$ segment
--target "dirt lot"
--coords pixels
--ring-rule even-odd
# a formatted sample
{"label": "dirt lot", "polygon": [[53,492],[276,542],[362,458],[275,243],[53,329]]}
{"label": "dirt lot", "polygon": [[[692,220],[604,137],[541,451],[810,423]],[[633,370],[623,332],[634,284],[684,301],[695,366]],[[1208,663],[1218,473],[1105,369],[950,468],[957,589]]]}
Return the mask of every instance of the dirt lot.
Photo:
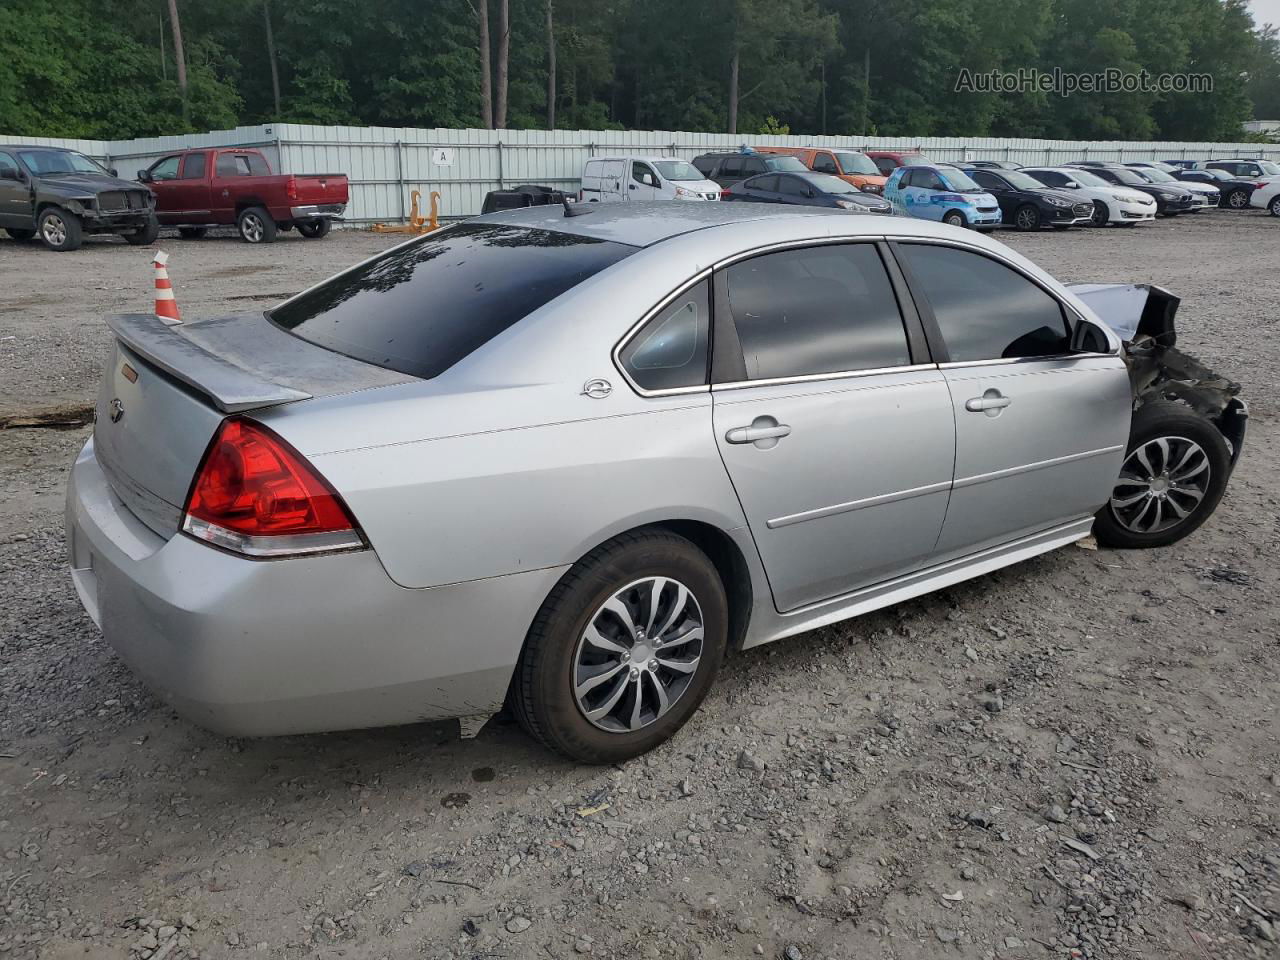
{"label": "dirt lot", "polygon": [[[579,768],[554,759],[500,720],[466,743],[449,724],[261,741],[226,740],[175,718],[120,665],[81,610],[63,569],[61,518],[64,473],[87,429],[0,429],[0,956],[46,958],[428,957],[807,958],[1273,957],[1280,953],[1280,679],[1280,579],[1275,562],[1280,527],[1279,222],[1260,214],[1218,212],[1137,229],[1003,237],[1064,279],[1156,281],[1183,295],[1180,345],[1244,384],[1253,414],[1246,452],[1218,515],[1186,543],[1135,554],[1071,548],[870,617],[733,657],[700,714],[665,748],[618,769]],[[0,419],[83,406],[94,393],[107,313],[150,308],[149,253],[107,241],[64,256],[0,239]],[[390,237],[335,235],[319,244],[293,237],[256,249],[232,240],[165,241],[180,305],[189,315],[264,305],[390,243]]]}

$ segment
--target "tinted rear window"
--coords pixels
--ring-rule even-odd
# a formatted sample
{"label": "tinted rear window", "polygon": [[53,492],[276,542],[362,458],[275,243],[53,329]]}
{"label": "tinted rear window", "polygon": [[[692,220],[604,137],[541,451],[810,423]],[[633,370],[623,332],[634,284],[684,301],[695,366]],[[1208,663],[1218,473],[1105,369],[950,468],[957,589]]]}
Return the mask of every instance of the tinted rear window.
{"label": "tinted rear window", "polygon": [[510,326],[559,295],[634,252],[638,248],[593,238],[485,223],[471,223],[455,226],[384,254],[326,282],[275,309],[268,315],[274,323],[311,343],[375,365],[425,379],[437,376]]}

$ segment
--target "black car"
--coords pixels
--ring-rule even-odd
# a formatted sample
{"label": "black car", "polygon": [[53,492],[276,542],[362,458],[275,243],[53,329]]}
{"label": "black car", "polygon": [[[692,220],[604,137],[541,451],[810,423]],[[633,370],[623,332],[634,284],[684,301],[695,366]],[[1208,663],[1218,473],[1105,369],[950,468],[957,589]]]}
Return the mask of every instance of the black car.
{"label": "black car", "polygon": [[1023,165],[1007,160],[1002,161],[998,160],[973,160],[964,165],[965,169],[971,168],[980,169],[1007,170],[1016,170],[1021,169]]}
{"label": "black car", "polygon": [[1248,208],[1253,191],[1258,188],[1258,181],[1235,178],[1221,169],[1180,169],[1172,174],[1177,180],[1196,183],[1201,183],[1217,187],[1220,191],[1219,206],[1232,209]]}
{"label": "black car", "polygon": [[1143,178],[1134,170],[1118,164],[1109,164],[1093,161],[1082,161],[1064,165],[1068,167],[1076,167],[1083,168],[1112,184],[1126,186],[1148,194],[1157,201],[1157,215],[1172,216],[1192,210],[1196,204],[1195,198],[1192,192],[1171,183],[1154,184]]}
{"label": "black car", "polygon": [[840,178],[831,175],[806,171],[802,173],[772,173],[753,177],[722,192],[721,200],[788,204],[837,208],[857,213],[892,214],[892,206],[879,196],[868,194]]}
{"label": "black car", "polygon": [[771,172],[808,172],[808,168],[797,158],[789,155],[763,154],[752,151],[704,153],[691,162],[704,177],[715,182],[722,187],[727,187],[758,175]]}
{"label": "black car", "polygon": [[984,169],[967,166],[960,168],[974,181],[995,197],[1000,207],[1003,222],[1024,231],[1037,230],[1046,225],[1058,228],[1091,223],[1095,207],[1091,201],[1083,201],[1067,192],[1049,189],[1032,177],[1015,170],[1001,169]]}
{"label": "black car", "polygon": [[59,148],[23,145],[0,145],[0,224],[14,240],[29,241],[38,237],[49,249],[63,252],[79,248],[84,234],[118,234],[134,245],[149,245],[157,238],[159,227],[154,210],[155,198],[151,191],[137,182],[123,180],[83,154]]}

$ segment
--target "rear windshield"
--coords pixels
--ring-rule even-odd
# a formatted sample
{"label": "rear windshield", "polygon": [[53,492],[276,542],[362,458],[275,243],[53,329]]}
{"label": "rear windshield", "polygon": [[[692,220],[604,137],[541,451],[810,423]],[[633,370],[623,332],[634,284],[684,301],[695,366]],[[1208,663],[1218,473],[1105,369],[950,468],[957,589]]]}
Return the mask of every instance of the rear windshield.
{"label": "rear windshield", "polygon": [[425,379],[435,377],[538,308],[602,270],[637,251],[635,247],[594,238],[487,223],[463,223],[392,250],[327,281],[270,311],[269,320],[304,340],[364,362]]}

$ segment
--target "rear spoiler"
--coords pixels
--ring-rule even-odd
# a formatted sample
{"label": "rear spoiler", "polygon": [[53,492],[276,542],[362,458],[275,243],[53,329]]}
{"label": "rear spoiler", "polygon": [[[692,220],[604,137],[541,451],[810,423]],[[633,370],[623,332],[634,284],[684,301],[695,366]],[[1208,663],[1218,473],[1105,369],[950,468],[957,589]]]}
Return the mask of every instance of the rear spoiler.
{"label": "rear spoiler", "polygon": [[[292,388],[242,366],[225,355],[216,352],[218,339],[205,336],[207,325],[199,322],[170,327],[153,314],[118,315],[108,319],[108,326],[125,347],[165,373],[208,397],[220,411],[231,413],[307,399],[313,394]],[[256,327],[270,338],[290,336],[278,330],[259,315]]]}
{"label": "rear spoiler", "polygon": [[1173,347],[1176,343],[1174,321],[1181,299],[1160,286],[1141,284],[1095,283],[1091,284],[1068,284],[1067,289],[1081,300],[1123,341],[1130,343],[1144,335],[1151,338],[1159,347]]}

